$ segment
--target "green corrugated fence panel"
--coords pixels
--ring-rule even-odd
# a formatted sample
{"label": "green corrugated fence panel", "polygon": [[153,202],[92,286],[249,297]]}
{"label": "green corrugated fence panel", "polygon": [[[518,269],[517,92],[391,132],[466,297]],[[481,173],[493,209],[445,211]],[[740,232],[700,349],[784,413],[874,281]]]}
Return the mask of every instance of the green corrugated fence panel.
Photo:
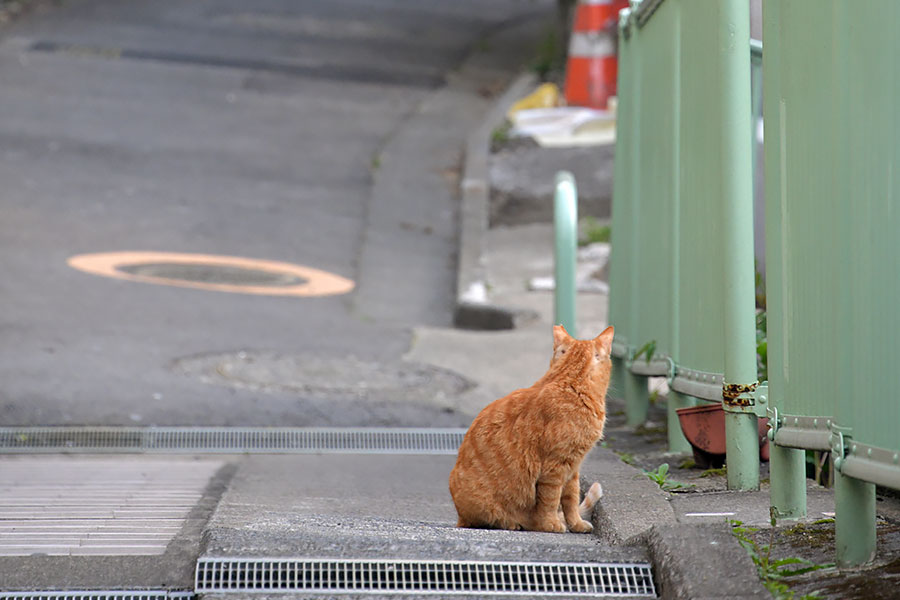
{"label": "green corrugated fence panel", "polygon": [[900,361],[900,110],[900,4],[894,0],[795,0],[766,4],[764,43],[766,206],[770,395],[784,415],[833,416],[840,426],[851,428],[854,442],[900,451],[900,404],[894,391],[895,371]]}
{"label": "green corrugated fence panel", "polygon": [[679,154],[680,160],[680,243],[677,251],[680,259],[678,298],[680,336],[678,350],[679,364],[691,369],[717,373],[724,372],[723,304],[724,240],[721,225],[723,218],[722,152],[720,130],[722,122],[722,83],[719,79],[715,61],[718,31],[715,12],[702,2],[664,2],[680,12],[681,41],[680,74],[680,108],[681,118]]}
{"label": "green corrugated fence panel", "polygon": [[717,79],[715,48],[719,42],[715,13],[699,2],[668,0],[662,3],[642,27],[631,25],[619,45],[619,107],[613,211],[613,255],[611,269],[610,321],[616,325],[618,336],[636,349],[651,340],[657,341],[657,353],[671,356],[679,365],[694,370],[718,373],[724,372],[723,305],[722,163],[721,158],[721,82]]}
{"label": "green corrugated fence panel", "polygon": [[636,169],[639,185],[636,207],[639,218],[636,238],[639,242],[635,263],[639,276],[634,308],[639,313],[634,342],[638,347],[651,340],[656,340],[656,352],[661,355],[671,355],[673,347],[671,337],[672,324],[671,299],[673,295],[672,279],[673,251],[672,215],[674,211],[677,151],[673,134],[677,121],[672,96],[676,88],[677,32],[672,24],[673,12],[665,5],[644,28],[636,30],[630,43],[640,45],[637,68],[641,93],[632,99],[640,117],[640,127],[637,133],[638,161],[632,168]]}
{"label": "green corrugated fence panel", "polygon": [[617,89],[620,100],[617,111],[617,125],[616,154],[618,158],[614,163],[612,227],[613,237],[613,248],[610,265],[610,323],[614,323],[616,340],[624,340],[631,345],[635,344],[638,315],[633,306],[635,291],[636,274],[634,260],[638,247],[636,236],[637,209],[636,205],[637,169],[633,167],[637,163],[636,144],[632,142],[638,130],[638,113],[630,102],[622,102],[621,99],[633,97],[638,94],[635,62],[637,49],[625,39],[620,39],[618,51],[618,74]]}

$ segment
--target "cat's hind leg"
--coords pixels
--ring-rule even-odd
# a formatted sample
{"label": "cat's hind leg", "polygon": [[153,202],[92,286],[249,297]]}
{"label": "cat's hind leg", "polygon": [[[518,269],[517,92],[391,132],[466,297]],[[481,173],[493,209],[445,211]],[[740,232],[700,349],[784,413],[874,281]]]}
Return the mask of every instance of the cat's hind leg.
{"label": "cat's hind leg", "polygon": [[[596,492],[601,490],[595,490],[593,485],[585,497],[585,503],[579,504],[580,487],[579,484],[579,475],[576,471],[566,483],[562,491],[561,500],[561,505],[566,523],[570,531],[578,533],[589,533],[593,530],[593,526],[584,517],[589,516],[589,511],[596,499],[591,493],[593,490],[596,497]],[[584,512],[582,510],[589,501],[589,509]],[[598,489],[600,484],[596,484]]]}
{"label": "cat's hind leg", "polygon": [[562,477],[554,473],[541,475],[536,484],[536,502],[530,518],[530,522],[526,529],[537,531],[563,533],[567,531],[565,523],[560,517],[559,510],[563,490]]}

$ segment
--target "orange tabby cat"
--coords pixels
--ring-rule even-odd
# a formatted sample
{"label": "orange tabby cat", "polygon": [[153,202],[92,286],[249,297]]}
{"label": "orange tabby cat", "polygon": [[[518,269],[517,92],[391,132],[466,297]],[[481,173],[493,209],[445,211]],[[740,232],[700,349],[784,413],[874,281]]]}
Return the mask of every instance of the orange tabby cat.
{"label": "orange tabby cat", "polygon": [[450,490],[459,516],[458,527],[479,527],[556,532],[591,532],[592,526],[585,519],[602,493],[599,483],[594,483],[579,507],[579,468],[586,454],[602,436],[605,422],[605,398],[611,370],[610,352],[614,327],[609,327],[593,340],[574,340],[561,325],[553,328],[554,348],[549,371],[530,388],[517,390],[487,406],[475,419],[465,435],[449,480]]}

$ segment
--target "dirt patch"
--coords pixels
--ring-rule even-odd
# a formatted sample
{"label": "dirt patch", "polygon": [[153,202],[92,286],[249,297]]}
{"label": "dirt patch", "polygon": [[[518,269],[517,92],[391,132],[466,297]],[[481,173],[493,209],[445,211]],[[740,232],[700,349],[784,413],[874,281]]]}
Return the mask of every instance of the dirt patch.
{"label": "dirt patch", "polygon": [[[891,582],[900,582],[900,524],[879,520],[877,527],[877,553],[875,561],[871,565],[853,569],[839,569],[831,567],[783,579],[790,591],[797,597],[817,593],[819,598],[833,600],[886,600],[898,598],[898,591]],[[812,524],[804,524],[761,531],[749,536],[760,546],[772,544],[772,561],[793,557],[802,558],[821,565],[834,563],[834,523],[832,519]]]}

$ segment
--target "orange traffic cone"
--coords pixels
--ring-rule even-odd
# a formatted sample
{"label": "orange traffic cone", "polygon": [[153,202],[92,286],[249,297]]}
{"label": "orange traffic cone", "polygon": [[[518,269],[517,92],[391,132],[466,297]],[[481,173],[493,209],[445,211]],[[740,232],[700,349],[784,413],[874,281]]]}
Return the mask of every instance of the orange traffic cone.
{"label": "orange traffic cone", "polygon": [[578,0],[569,47],[565,87],[565,97],[569,105],[584,106],[601,109],[608,109],[608,99],[616,94],[617,63],[616,56],[616,42],[618,14],[619,10],[628,6],[628,0]]}

